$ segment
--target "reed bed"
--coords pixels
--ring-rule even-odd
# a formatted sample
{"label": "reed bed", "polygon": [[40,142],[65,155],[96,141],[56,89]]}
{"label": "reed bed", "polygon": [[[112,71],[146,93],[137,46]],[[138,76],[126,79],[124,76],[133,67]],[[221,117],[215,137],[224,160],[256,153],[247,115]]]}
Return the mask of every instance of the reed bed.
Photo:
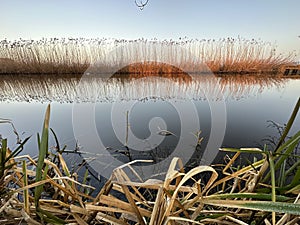
{"label": "reed bed", "polygon": [[[142,64],[147,61],[169,63],[187,72],[206,72],[211,71],[215,73],[275,73],[279,72],[281,66],[293,64],[295,57],[294,53],[284,55],[276,52],[276,46],[260,40],[249,40],[238,37],[215,40],[178,38],[178,40],[136,39],[138,40],[94,39],[75,38],[61,39],[56,38],[36,40],[25,40],[21,39],[14,41],[4,40],[0,41],[0,74],[82,74],[87,70],[89,66],[97,62],[96,73],[110,73],[132,63],[140,62],[139,66],[133,70],[136,72],[142,73],[148,70],[150,66]],[[170,73],[177,73],[177,70],[171,70]]]}
{"label": "reed bed", "polygon": [[[144,181],[132,167],[133,163],[148,163],[144,161],[132,161],[114,170],[110,178],[99,192],[94,197],[90,194],[95,188],[87,183],[87,173],[80,183],[76,172],[70,171],[63,157],[64,149],[60,149],[56,136],[53,132],[57,144],[55,153],[50,153],[48,148],[50,104],[47,108],[42,133],[38,137],[39,155],[38,159],[33,159],[29,156],[18,156],[28,139],[20,143],[18,148],[12,151],[8,148],[6,139],[1,139],[0,170],[1,181],[0,192],[0,222],[4,224],[109,224],[164,224],[168,225],[179,224],[270,224],[274,225],[299,223],[300,217],[300,160],[288,168],[286,163],[290,158],[300,139],[300,131],[287,140],[287,136],[300,108],[300,99],[299,99],[277,145],[273,150],[253,148],[231,149],[230,148],[220,150],[235,153],[226,164],[207,166],[203,165],[197,166],[186,172],[180,158],[174,158],[165,174],[165,180],[152,179]],[[235,161],[243,153],[254,154],[260,154],[262,158],[249,161],[248,165],[237,165]],[[0,123],[8,123],[8,120],[1,119]]]}

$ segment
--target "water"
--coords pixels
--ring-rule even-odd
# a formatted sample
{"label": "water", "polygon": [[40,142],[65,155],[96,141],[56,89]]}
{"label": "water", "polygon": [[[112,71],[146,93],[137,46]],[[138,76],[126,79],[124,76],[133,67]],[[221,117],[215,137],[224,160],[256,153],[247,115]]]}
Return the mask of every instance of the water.
{"label": "water", "polygon": [[[147,167],[151,174],[158,173],[168,164],[166,160],[168,156],[178,156],[185,159],[191,166],[212,163],[222,163],[224,154],[218,154],[218,147],[261,147],[271,139],[278,136],[278,130],[272,124],[284,125],[287,121],[299,96],[300,80],[263,77],[229,76],[225,77],[199,76],[195,75],[191,81],[167,79],[157,77],[128,80],[113,79],[107,80],[95,77],[80,81],[80,77],[70,77],[58,78],[54,76],[43,77],[25,76],[17,78],[7,76],[0,79],[1,94],[0,111],[0,118],[10,118],[22,139],[28,136],[32,136],[23,153],[33,155],[38,155],[36,136],[37,132],[41,132],[44,114],[47,104],[51,102],[51,115],[50,126],[57,134],[61,146],[67,145],[67,149],[74,150],[77,145],[92,167],[101,174],[110,173],[112,169],[126,162],[137,159],[151,159],[157,164],[161,163],[158,169]],[[0,124],[0,133],[3,137],[7,137],[11,148],[16,147],[16,137],[10,124]],[[298,115],[290,135],[300,130],[300,117]],[[73,154],[68,154],[70,161],[81,160]],[[203,139],[201,144],[197,144],[197,131]],[[49,145],[54,146],[55,142],[51,136]],[[128,111],[128,120],[125,119]]]}

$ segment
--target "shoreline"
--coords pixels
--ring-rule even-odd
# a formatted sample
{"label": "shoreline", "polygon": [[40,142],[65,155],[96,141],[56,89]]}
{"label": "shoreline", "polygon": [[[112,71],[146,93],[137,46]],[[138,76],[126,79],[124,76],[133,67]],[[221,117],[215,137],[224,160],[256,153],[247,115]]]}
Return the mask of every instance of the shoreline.
{"label": "shoreline", "polygon": [[[200,74],[214,74],[215,76],[236,75],[264,75],[290,77],[300,77],[300,65],[296,64],[290,64],[277,66],[271,65],[265,65],[257,69],[250,68],[246,69],[231,69],[215,70],[207,64],[199,65],[184,65],[182,69],[170,64],[153,62],[146,62],[130,64],[120,69],[116,66],[109,66],[111,67],[100,65],[101,66],[88,64],[82,65],[57,65],[53,63],[49,63],[44,65],[40,65],[30,64],[22,65],[22,63],[9,60],[7,65],[4,60],[0,58],[0,76],[5,75],[13,75],[17,76],[21,75],[63,75],[67,76],[69,75],[78,77],[83,75],[110,74],[117,76],[126,75],[135,77],[141,75],[143,76],[152,75],[158,76],[168,75],[180,76]],[[231,65],[230,68],[236,68],[239,66]]]}

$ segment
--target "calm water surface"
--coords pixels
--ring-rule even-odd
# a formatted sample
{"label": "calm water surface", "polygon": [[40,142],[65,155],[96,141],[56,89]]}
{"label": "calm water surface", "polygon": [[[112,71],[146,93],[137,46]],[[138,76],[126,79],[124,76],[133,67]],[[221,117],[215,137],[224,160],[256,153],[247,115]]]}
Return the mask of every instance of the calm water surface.
{"label": "calm water surface", "polygon": [[[75,78],[22,78],[1,79],[0,84],[1,89],[0,100],[0,118],[11,119],[15,127],[22,138],[32,136],[23,153],[37,156],[37,147],[36,134],[41,131],[46,104],[51,103],[51,118],[50,125],[58,136],[61,146],[67,145],[67,149],[74,150],[76,143],[82,151],[94,154],[91,158],[98,160],[96,156],[104,147],[107,154],[123,162],[135,159],[152,159],[157,162],[161,161],[173,152],[180,141],[181,154],[185,154],[184,149],[193,149],[194,153],[192,160],[193,165],[206,162],[210,149],[206,149],[212,134],[212,116],[224,113],[225,123],[219,124],[225,128],[224,140],[213,148],[224,147],[261,147],[271,139],[278,136],[278,130],[271,124],[285,125],[299,96],[300,80],[294,79],[278,79],[236,76],[228,78],[215,78],[196,77],[191,82],[181,81],[173,81],[156,78],[147,79],[102,81],[94,78],[84,83]],[[182,123],[193,124],[193,115],[189,116],[189,112],[181,112],[177,110],[190,110],[188,104],[193,105],[199,121],[198,131],[201,130],[202,144],[197,146],[196,131],[193,126],[189,127]],[[9,124],[0,124],[0,133],[3,137],[7,137],[11,148],[15,146],[16,138]],[[99,140],[95,141],[89,130],[84,126],[85,116],[92,115]],[[212,114],[212,102],[223,102],[225,111]],[[298,115],[291,134],[300,130],[300,116]],[[78,107],[86,113],[74,116],[74,107]],[[222,162],[223,155],[216,156],[214,163]],[[122,154],[129,150],[123,146],[128,144],[130,155]],[[173,133],[166,136],[162,131],[167,131]],[[52,137],[49,145],[54,146],[54,141]],[[126,121],[126,114],[128,110],[128,121]],[[73,122],[73,117],[78,120]],[[90,109],[94,110],[91,114]],[[98,145],[100,139],[101,145]]]}

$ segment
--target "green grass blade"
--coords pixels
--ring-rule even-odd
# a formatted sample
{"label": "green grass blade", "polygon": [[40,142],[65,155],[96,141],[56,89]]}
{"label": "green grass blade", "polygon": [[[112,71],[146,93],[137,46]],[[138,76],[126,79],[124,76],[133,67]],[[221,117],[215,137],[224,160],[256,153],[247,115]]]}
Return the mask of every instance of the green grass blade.
{"label": "green grass blade", "polygon": [[3,139],[2,142],[2,146],[1,153],[0,158],[1,156],[0,161],[1,162],[5,163],[7,148],[7,139]]}
{"label": "green grass blade", "polygon": [[295,174],[291,183],[291,186],[295,186],[299,184],[300,184],[300,165],[299,167],[298,165],[297,170]]}
{"label": "green grass blade", "polygon": [[279,158],[275,165],[275,168],[276,170],[281,167],[281,166],[286,159],[290,156],[291,156],[291,155],[295,149],[300,139],[300,135],[296,140],[297,141],[292,142],[291,145],[289,145],[286,149],[285,153],[279,156]]}
{"label": "green grass blade", "polygon": [[[86,169],[83,179],[83,183],[82,181],[83,184],[87,184],[87,180],[89,173],[88,169]],[[85,189],[83,186],[81,190],[83,193]],[[85,193],[87,194],[86,191]]]}
{"label": "green grass blade", "polygon": [[[280,167],[283,162],[291,153],[299,141],[300,139],[300,131],[299,130],[293,137],[287,141],[281,146],[277,149],[277,151],[274,155],[274,159],[275,159],[279,158],[275,166],[275,170],[276,170]],[[263,179],[263,182],[266,182],[270,177],[270,172],[268,172]],[[279,154],[285,149],[287,149],[286,153],[290,153],[288,154]]]}
{"label": "green grass blade", "polygon": [[6,160],[5,162],[6,157],[7,145],[7,139],[3,139],[1,143],[2,143],[1,147],[0,158],[0,178],[1,180],[4,175],[5,171],[5,166]]}
{"label": "green grass blade", "polygon": [[299,110],[300,106],[300,98],[298,98],[298,100],[296,104],[289,120],[279,141],[275,149],[276,154],[277,152],[277,151],[284,141],[287,135],[290,130],[291,126],[292,128],[292,124],[293,124]]}
{"label": "green grass blade", "polygon": [[1,156],[0,160],[1,158],[1,160],[5,158],[7,147],[7,139],[5,138],[6,139],[2,139],[1,147],[2,147],[0,158]]}
{"label": "green grass blade", "polygon": [[[271,179],[272,193],[272,202],[276,202],[276,184],[275,171],[275,167],[272,154],[271,152],[269,153],[267,158],[270,166]],[[272,224],[276,225],[276,215],[274,211],[272,213]]]}
{"label": "green grass blade", "polygon": [[268,212],[285,213],[293,215],[300,215],[300,204],[288,203],[279,202],[265,201],[261,201],[241,200],[229,200],[203,199],[203,203],[209,205],[218,206],[216,207],[236,208],[254,210],[264,211]]}
{"label": "green grass blade", "polygon": [[286,159],[281,166],[280,169],[280,171],[278,181],[278,187],[283,187],[285,183],[286,179],[285,173],[286,169]]}
{"label": "green grass blade", "polygon": [[[44,161],[48,151],[48,138],[49,130],[50,110],[50,104],[49,104],[46,111],[45,116],[42,134],[42,136],[40,140],[39,149],[39,153],[36,171],[36,180],[34,181],[38,182],[42,180],[43,176],[43,172]],[[35,188],[35,204],[36,208],[39,208],[39,199],[40,199],[43,188],[43,185],[40,185]]]}
{"label": "green grass blade", "polygon": [[46,222],[50,224],[59,225],[67,224],[67,222],[62,219],[61,219],[54,215],[40,208],[39,208],[37,212],[37,213],[39,216],[40,217]]}
{"label": "green grass blade", "polygon": [[42,178],[42,180],[45,180],[46,179],[49,168],[49,166],[50,165],[46,164],[44,170]]}
{"label": "green grass blade", "polygon": [[[242,199],[246,198],[258,200],[265,200],[270,201],[272,200],[272,196],[271,194],[259,193],[234,193],[230,194],[215,194],[208,196],[205,197],[205,199],[229,199],[242,198]],[[278,201],[282,202],[291,200],[291,198],[281,195],[277,195],[276,198]]]}
{"label": "green grass blade", "polygon": [[300,167],[300,160],[299,160],[293,164],[285,173],[286,178],[287,177],[292,173],[294,173],[294,170],[298,167]]}
{"label": "green grass blade", "polygon": [[7,162],[12,158],[16,156],[22,151],[25,144],[30,138],[32,136],[28,137],[13,151],[12,152],[5,160],[5,164]]}
{"label": "green grass blade", "polygon": [[300,131],[298,131],[294,136],[283,144],[276,150],[274,155],[278,155],[283,152],[282,151],[294,143],[299,141],[300,139]]}
{"label": "green grass blade", "polygon": [[[29,196],[28,189],[24,189],[23,194],[24,192],[24,208],[25,212],[29,214]],[[26,162],[27,161],[23,160],[22,165],[23,174],[23,178],[24,186],[27,186],[28,184],[27,173]]]}
{"label": "green grass blade", "polygon": [[276,202],[276,184],[275,171],[275,167],[273,159],[271,153],[270,154],[268,157],[268,159],[270,167],[271,178],[272,194],[272,201],[275,202]]}

